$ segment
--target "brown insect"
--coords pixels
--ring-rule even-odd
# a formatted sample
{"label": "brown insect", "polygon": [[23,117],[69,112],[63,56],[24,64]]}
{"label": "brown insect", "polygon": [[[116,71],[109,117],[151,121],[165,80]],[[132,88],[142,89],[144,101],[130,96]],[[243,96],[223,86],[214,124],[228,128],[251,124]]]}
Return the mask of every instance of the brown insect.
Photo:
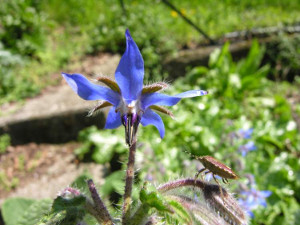
{"label": "brown insect", "polygon": [[203,164],[204,168],[201,169],[196,173],[195,178],[196,180],[200,174],[205,171],[206,171],[206,175],[208,173],[212,173],[214,180],[219,184],[217,180],[216,179],[215,175],[217,175],[221,177],[223,182],[226,183],[228,183],[228,179],[236,179],[240,178],[232,171],[233,170],[216,159],[210,156],[199,156],[201,157],[193,156],[197,159]]}
{"label": "brown insect", "polygon": [[189,154],[193,157],[197,159],[201,162],[204,167],[205,168],[200,169],[195,175],[195,181],[201,173],[205,172],[205,174],[212,173],[212,175],[215,181],[219,186],[221,195],[222,195],[223,198],[223,192],[220,184],[217,180],[215,176],[217,175],[220,176],[225,184],[228,183],[228,179],[237,179],[239,178],[233,170],[229,167],[225,165],[216,159],[211,156],[197,156],[190,154],[192,153],[186,152]]}

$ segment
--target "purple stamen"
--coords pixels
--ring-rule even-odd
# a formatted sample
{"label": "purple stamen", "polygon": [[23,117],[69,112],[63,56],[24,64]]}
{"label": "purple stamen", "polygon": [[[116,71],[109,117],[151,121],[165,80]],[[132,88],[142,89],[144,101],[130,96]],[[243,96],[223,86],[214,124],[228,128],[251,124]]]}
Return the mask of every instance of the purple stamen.
{"label": "purple stamen", "polygon": [[122,123],[126,128],[127,124],[127,115],[124,115],[121,117]]}

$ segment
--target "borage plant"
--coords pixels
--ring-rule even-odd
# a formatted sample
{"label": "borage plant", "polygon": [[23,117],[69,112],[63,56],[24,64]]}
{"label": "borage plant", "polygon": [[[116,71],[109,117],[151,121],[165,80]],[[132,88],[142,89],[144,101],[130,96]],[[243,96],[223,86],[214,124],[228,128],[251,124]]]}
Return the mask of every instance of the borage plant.
{"label": "borage plant", "polygon": [[62,74],[69,85],[80,97],[86,100],[100,100],[96,107],[91,110],[90,115],[105,107],[111,106],[106,121],[105,128],[110,129],[117,128],[123,124],[125,128],[126,143],[129,147],[129,154],[126,173],[122,215],[118,215],[109,211],[100,197],[92,180],[87,181],[92,200],[77,190],[70,188],[66,189],[55,201],[53,205],[53,210],[61,209],[80,208],[76,210],[77,214],[71,213],[73,222],[79,224],[84,223],[85,214],[89,213],[96,218],[100,224],[154,224],[164,222],[171,224],[247,224],[245,214],[236,201],[225,189],[201,180],[189,178],[172,181],[157,187],[150,186],[145,182],[140,191],[139,199],[132,199],[132,189],[134,178],[134,170],[138,128],[140,123],[144,126],[154,125],[158,130],[162,139],[165,133],[164,123],[161,118],[155,111],[174,117],[172,113],[165,106],[172,106],[176,104],[183,98],[187,98],[206,95],[208,91],[198,90],[192,90],[171,96],[159,93],[168,87],[168,83],[160,82],[143,86],[144,70],[144,61],[136,44],[127,29],[126,34],[126,50],[120,61],[115,73],[116,82],[108,77],[99,77],[96,81],[104,83],[107,87],[102,86],[92,83],[86,78],[79,74]]}

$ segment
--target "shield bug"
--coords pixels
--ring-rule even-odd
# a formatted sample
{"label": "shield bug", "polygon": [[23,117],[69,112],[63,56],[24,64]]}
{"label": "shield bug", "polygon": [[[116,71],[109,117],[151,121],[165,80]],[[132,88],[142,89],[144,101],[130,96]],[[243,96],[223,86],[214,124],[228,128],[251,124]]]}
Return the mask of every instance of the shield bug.
{"label": "shield bug", "polygon": [[195,176],[196,179],[202,172],[207,171],[206,173],[212,173],[214,180],[218,183],[215,177],[215,175],[217,175],[221,177],[223,182],[226,183],[228,183],[228,179],[237,179],[239,178],[231,168],[225,165],[216,159],[210,156],[198,156],[200,157],[194,156],[197,159],[203,164],[204,168],[200,169]]}
{"label": "shield bug", "polygon": [[205,174],[212,173],[212,175],[214,179],[219,186],[220,188],[220,192],[223,198],[223,194],[222,189],[219,182],[217,180],[215,176],[217,175],[220,176],[225,184],[228,183],[228,179],[237,179],[239,178],[233,170],[229,167],[225,165],[216,159],[211,156],[197,156],[193,155],[188,152],[187,153],[189,154],[200,161],[204,167],[197,172],[195,176],[195,181],[201,173],[205,172]]}

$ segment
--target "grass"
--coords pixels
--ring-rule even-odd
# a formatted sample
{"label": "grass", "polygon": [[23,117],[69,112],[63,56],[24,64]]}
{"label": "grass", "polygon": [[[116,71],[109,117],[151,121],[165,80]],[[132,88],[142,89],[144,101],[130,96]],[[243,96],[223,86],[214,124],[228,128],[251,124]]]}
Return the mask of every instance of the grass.
{"label": "grass", "polygon": [[[124,49],[124,31],[128,26],[142,52],[146,65],[146,77],[162,77],[161,62],[166,55],[171,54],[181,48],[201,43],[203,39],[193,28],[188,25],[173,11],[159,1],[124,1],[126,12],[123,12],[119,1],[97,1],[69,0],[65,1],[53,0],[39,2],[32,0],[18,0],[13,2],[5,0],[0,15],[0,21],[4,24],[0,31],[0,50],[9,54],[9,64],[0,56],[1,69],[0,74],[1,99],[0,104],[7,102],[16,101],[35,95],[46,86],[55,84],[59,80],[53,80],[52,73],[59,73],[62,69],[67,70],[68,66],[75,61],[79,61],[87,54],[91,54],[101,51],[105,51],[122,53]],[[229,0],[225,1],[209,0],[201,2],[197,1],[182,1],[176,0],[171,2],[213,38],[217,38],[228,32],[236,30],[249,29],[256,27],[273,26],[282,26],[300,21],[300,1],[243,1]]]}

